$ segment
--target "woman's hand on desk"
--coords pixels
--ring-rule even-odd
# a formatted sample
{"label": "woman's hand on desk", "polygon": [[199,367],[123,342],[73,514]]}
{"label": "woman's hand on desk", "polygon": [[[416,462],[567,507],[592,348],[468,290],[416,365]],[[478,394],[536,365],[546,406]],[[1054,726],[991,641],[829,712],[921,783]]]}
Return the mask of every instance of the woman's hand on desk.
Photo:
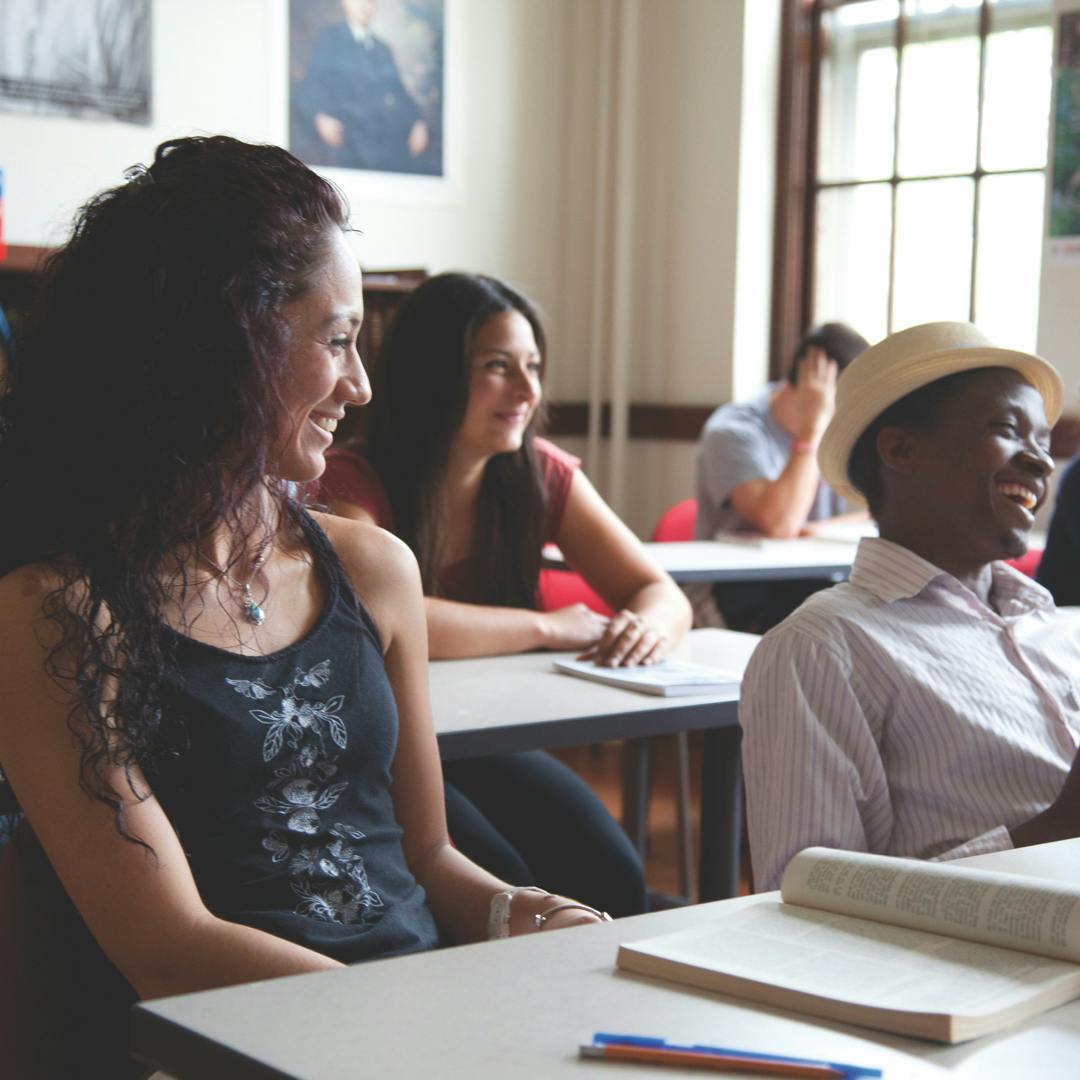
{"label": "woman's hand on desk", "polygon": [[624,609],[612,617],[599,641],[581,655],[579,659],[593,660],[596,664],[611,667],[623,666],[627,667],[655,663],[663,659],[667,652],[669,645],[667,636],[640,614]]}
{"label": "woman's hand on desk", "polygon": [[550,650],[559,651],[595,647],[602,639],[609,626],[609,619],[591,609],[583,603],[577,603],[549,612],[543,612],[541,616],[545,647]]}
{"label": "woman's hand on desk", "polygon": [[[576,926],[611,921],[610,916],[578,901],[564,896],[529,892],[518,894],[511,920],[511,937],[531,933],[544,932]],[[521,902],[527,896],[527,902]]]}

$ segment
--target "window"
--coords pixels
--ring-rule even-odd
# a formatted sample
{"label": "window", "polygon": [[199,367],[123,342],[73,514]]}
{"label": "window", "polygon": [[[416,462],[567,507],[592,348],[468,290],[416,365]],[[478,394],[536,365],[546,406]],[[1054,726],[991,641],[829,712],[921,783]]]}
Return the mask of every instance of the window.
{"label": "window", "polygon": [[1032,349],[1036,340],[1052,61],[1052,0],[789,0],[784,45],[794,72],[786,72],[780,133],[797,144],[788,159],[789,191],[778,199],[777,287],[796,291],[798,301],[787,300],[786,342],[774,341],[774,364],[781,366],[803,325],[827,319],[846,320],[872,341],[908,325],[936,319],[972,319],[1001,344]]}

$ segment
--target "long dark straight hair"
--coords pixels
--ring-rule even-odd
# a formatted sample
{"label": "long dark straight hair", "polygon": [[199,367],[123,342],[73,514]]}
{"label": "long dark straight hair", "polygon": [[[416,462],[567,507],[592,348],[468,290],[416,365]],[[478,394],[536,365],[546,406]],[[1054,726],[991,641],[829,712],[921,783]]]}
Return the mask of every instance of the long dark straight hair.
{"label": "long dark straight hair", "polygon": [[281,437],[282,388],[289,381],[289,329],[283,305],[304,295],[327,254],[333,230],[347,228],[347,211],[338,191],[283,149],[216,137],[175,139],[158,147],[152,165],[129,170],[130,181],[96,196],[80,210],[71,239],[47,263],[30,332],[13,353],[0,414],[0,575],[30,563],[49,567],[56,587],[45,600],[45,614],[58,626],[59,640],[45,666],[73,701],[69,722],[82,747],[82,787],[119,813],[121,799],[104,774],[115,766],[150,765],[162,747],[164,681],[172,667],[161,619],[190,585],[185,568],[200,544],[218,527],[233,535],[232,561],[281,521],[298,530],[298,514],[282,484],[267,480],[268,464]]}
{"label": "long dark straight hair", "polygon": [[[443,484],[451,444],[464,418],[469,395],[469,353],[474,335],[493,315],[516,310],[530,323],[541,358],[541,379],[546,361],[546,339],[537,309],[520,293],[494,277],[446,272],[426,280],[407,297],[391,323],[376,365],[366,438],[367,453],[386,490],[394,517],[395,530],[415,553],[420,566],[425,594],[438,596],[441,559]],[[520,450],[495,455],[487,462],[478,498],[473,556],[482,576],[485,603],[503,606],[536,608],[545,510],[544,491],[534,444],[535,432],[543,423],[542,405],[528,424]]]}

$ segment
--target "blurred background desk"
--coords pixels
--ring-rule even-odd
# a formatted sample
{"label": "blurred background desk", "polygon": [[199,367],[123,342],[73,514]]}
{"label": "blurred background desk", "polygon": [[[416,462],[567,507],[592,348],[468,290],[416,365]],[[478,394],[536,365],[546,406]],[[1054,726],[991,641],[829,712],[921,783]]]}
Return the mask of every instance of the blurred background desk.
{"label": "blurred background desk", "polygon": [[[680,584],[783,580],[820,577],[832,581],[845,580],[849,572],[858,546],[857,540],[802,538],[783,540],[751,537],[747,538],[672,542],[649,542],[644,545],[652,558]],[[567,563],[557,548],[550,544],[545,550],[545,565],[554,568],[567,568]]]}
{"label": "blurred background desk", "polygon": [[855,556],[858,542],[809,538],[785,539],[761,539],[696,541],[669,543],[650,543],[645,545],[651,556],[680,584],[787,580],[819,577],[833,581],[846,580]]}

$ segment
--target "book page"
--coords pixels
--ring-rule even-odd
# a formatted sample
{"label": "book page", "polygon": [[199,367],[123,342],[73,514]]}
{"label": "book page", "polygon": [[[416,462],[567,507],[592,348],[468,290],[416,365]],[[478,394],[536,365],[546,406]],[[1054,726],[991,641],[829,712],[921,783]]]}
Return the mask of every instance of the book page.
{"label": "book page", "polygon": [[1067,960],[1080,963],[1080,885],[971,868],[945,862],[938,863],[811,847],[793,857],[784,874],[780,894],[789,903]]}
{"label": "book page", "polygon": [[[1015,1007],[1042,993],[1053,993],[1054,984],[1074,985],[1080,977],[1076,968],[1063,962],[899,927],[888,926],[764,899],[696,928],[622,946],[619,965],[634,970],[646,970],[628,954],[653,957],[747,981],[871,1008],[972,1017]],[[667,974],[657,968],[648,973]]]}
{"label": "book page", "polygon": [[589,661],[561,659],[553,662],[555,669],[563,673],[576,675],[628,688],[654,688],[658,689],[683,688],[703,692],[740,685],[741,677],[738,673],[684,661],[665,660],[657,664],[624,668],[613,668],[601,666]]}

